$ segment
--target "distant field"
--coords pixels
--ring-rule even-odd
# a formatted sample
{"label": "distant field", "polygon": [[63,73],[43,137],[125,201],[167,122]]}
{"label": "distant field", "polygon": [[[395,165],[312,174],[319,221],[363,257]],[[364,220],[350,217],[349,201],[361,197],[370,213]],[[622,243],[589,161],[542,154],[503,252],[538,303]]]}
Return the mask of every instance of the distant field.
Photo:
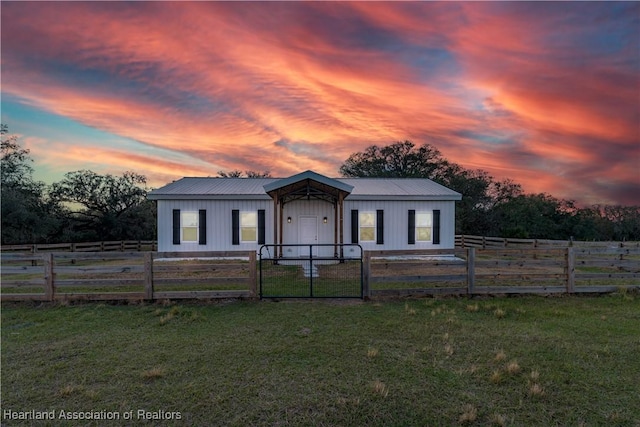
{"label": "distant field", "polygon": [[[360,301],[224,302],[209,304],[109,305],[105,304],[59,305],[2,304],[2,412],[52,411],[79,414],[132,414],[134,424],[140,424],[139,410],[165,419],[147,421],[146,425],[268,425],[387,426],[391,425],[640,426],[640,360],[640,295],[624,292],[600,297],[525,297],[511,298],[390,300],[364,303]],[[50,425],[129,425],[124,420],[64,421],[58,418]],[[6,420],[3,425],[34,425],[33,421]]]}

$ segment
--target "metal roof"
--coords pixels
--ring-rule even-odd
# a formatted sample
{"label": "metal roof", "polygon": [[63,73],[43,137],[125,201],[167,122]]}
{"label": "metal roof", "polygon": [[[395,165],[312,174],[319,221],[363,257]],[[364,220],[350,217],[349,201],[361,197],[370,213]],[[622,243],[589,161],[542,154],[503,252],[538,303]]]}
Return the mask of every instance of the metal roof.
{"label": "metal roof", "polygon": [[[236,200],[245,199],[270,200],[269,196],[265,190],[279,188],[288,183],[297,182],[291,179],[296,176],[287,178],[209,178],[187,177],[173,182],[151,192],[147,197],[151,200],[174,200],[203,199]],[[410,178],[329,178],[313,173],[322,177],[324,183],[345,188],[353,188],[345,200],[461,200],[461,194],[434,182],[428,179]],[[311,176],[306,171],[299,175],[305,179]]]}
{"label": "metal roof", "polygon": [[177,199],[262,199],[269,200],[270,198],[266,193],[263,186],[278,180],[275,178],[226,178],[218,177],[214,178],[206,177],[185,177],[150,192],[148,198],[152,200]]}
{"label": "metal roof", "polygon": [[264,190],[268,193],[274,190],[305,180],[309,179],[320,183],[349,193],[353,190],[353,186],[344,183],[336,179],[329,178],[325,176],[309,170],[306,171],[287,178],[277,180],[273,182],[264,185]]}
{"label": "metal roof", "polygon": [[429,179],[413,178],[340,178],[340,181],[353,186],[353,190],[347,199],[352,200],[461,200],[462,196],[461,194]]}

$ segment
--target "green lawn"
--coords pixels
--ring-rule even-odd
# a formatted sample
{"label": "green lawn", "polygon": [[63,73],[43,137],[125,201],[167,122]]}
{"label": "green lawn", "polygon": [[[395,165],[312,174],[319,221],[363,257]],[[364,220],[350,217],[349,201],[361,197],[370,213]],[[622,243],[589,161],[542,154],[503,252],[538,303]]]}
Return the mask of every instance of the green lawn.
{"label": "green lawn", "polygon": [[[535,297],[468,299],[421,299],[372,302],[348,301],[222,302],[214,304],[138,305],[87,304],[66,306],[56,305],[2,304],[2,425],[47,425],[31,421],[7,420],[6,411],[55,411],[56,420],[48,425],[138,425],[138,410],[166,417],[179,411],[180,420],[153,420],[141,425],[266,425],[387,426],[391,425],[630,426],[640,426],[640,295],[627,293],[598,297]],[[92,411],[110,411],[122,417],[119,421],[60,421],[60,410],[77,415]],[[132,410],[133,421],[122,420]]]}

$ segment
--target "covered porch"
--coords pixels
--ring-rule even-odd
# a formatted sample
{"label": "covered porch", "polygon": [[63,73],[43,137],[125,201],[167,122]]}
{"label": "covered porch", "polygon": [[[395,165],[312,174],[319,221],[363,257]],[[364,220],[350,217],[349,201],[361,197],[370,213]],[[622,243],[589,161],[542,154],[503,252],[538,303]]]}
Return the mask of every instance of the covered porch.
{"label": "covered porch", "polygon": [[[306,171],[290,177],[275,181],[264,186],[265,191],[273,201],[273,228],[274,232],[273,239],[278,248],[278,257],[284,257],[283,244],[301,244],[310,245],[329,242],[333,244],[333,257],[338,258],[343,257],[341,246],[344,242],[344,200],[352,191],[353,187],[340,181],[310,171]],[[315,209],[313,214],[309,213],[308,206],[315,206],[318,202],[331,204],[331,209]],[[285,224],[289,225],[296,220],[296,228],[285,236]],[[329,224],[333,225],[332,230],[326,229]],[[285,205],[290,209],[285,214]]]}

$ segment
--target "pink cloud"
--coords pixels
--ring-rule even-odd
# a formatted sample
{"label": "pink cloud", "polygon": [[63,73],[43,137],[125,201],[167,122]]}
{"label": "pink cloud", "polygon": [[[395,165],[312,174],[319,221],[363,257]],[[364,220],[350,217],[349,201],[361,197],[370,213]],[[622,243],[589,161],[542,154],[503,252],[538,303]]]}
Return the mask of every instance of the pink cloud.
{"label": "pink cloud", "polygon": [[[3,5],[3,90],[38,108],[209,166],[209,172],[135,152],[130,158],[131,164],[159,177],[165,167],[171,176],[239,169],[269,170],[275,175],[286,175],[310,168],[332,176],[348,155],[373,143],[384,144],[403,139],[434,143],[453,161],[523,183],[527,191],[544,191],[566,198],[598,191],[591,199],[609,197],[588,184],[602,175],[624,184],[638,178],[628,158],[639,158],[638,95],[638,69],[619,65],[633,50],[629,46],[604,58],[580,40],[591,30],[575,18],[572,6],[463,3],[260,3],[244,4],[199,2],[177,3],[86,3],[32,3]],[[104,150],[104,164],[122,165],[117,153]],[[63,164],[71,159],[56,157]],[[615,160],[621,152],[627,159]]]}

